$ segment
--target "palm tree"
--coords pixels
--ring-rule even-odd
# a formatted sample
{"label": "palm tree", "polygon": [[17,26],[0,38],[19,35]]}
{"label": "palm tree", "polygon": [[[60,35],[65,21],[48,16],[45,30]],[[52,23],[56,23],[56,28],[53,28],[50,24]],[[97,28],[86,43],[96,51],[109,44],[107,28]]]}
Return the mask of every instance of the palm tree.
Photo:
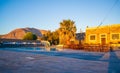
{"label": "palm tree", "polygon": [[67,44],[68,41],[69,43],[71,39],[75,39],[75,33],[77,29],[76,30],[75,22],[70,20],[62,20],[64,21],[60,22],[60,28],[58,29],[59,31],[59,40],[60,44]]}

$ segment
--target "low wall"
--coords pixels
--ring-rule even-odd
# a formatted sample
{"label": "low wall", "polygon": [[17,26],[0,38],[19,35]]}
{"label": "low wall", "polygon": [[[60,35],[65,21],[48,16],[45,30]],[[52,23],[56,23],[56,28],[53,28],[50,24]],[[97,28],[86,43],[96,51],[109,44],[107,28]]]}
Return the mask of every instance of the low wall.
{"label": "low wall", "polygon": [[35,47],[44,46],[40,44],[2,44],[1,43],[0,48],[5,48],[10,47],[8,48],[19,47]]}

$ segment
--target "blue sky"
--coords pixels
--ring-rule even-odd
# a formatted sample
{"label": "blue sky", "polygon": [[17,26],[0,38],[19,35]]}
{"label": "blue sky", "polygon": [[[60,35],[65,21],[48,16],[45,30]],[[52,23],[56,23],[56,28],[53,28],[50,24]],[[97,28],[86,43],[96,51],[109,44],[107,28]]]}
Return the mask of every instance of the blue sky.
{"label": "blue sky", "polygon": [[[59,28],[59,24],[62,20],[66,19],[70,19],[74,21],[77,28],[77,32],[80,32],[80,29],[84,31],[85,31],[86,27],[86,26],[90,26],[90,27],[94,26],[98,26],[102,20],[106,17],[105,21],[104,21],[102,25],[115,24],[116,24],[120,23],[120,0],[118,1],[117,2],[115,6],[111,9],[116,0],[0,0],[0,34],[5,34],[13,30],[13,29],[20,28],[28,27],[42,29],[54,31],[55,30],[58,28]],[[106,18],[107,13],[108,15]]]}

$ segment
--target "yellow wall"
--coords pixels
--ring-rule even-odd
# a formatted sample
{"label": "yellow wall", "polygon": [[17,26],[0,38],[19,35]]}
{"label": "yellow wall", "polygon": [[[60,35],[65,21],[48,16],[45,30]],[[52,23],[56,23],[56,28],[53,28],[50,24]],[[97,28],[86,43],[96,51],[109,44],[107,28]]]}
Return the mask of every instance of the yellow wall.
{"label": "yellow wall", "polygon": [[[106,40],[106,44],[107,44],[111,43],[109,42],[116,43],[120,42],[120,24],[113,24],[115,25],[111,25],[96,27],[90,27],[86,28],[86,34],[85,43],[90,44],[101,44],[101,35],[107,35],[105,36]],[[110,39],[112,38],[112,34],[114,34],[115,33],[119,34],[119,39],[117,40]],[[90,35],[95,35],[96,37],[96,39],[94,41],[90,40]]]}

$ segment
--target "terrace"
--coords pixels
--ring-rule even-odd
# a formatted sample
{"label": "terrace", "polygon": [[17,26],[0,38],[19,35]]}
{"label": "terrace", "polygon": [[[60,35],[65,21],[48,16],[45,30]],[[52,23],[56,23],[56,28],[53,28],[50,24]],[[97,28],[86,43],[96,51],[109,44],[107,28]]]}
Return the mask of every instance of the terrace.
{"label": "terrace", "polygon": [[16,51],[0,50],[0,73],[120,73],[120,54],[120,50],[114,51],[115,52],[99,53],[93,52],[75,51],[68,51],[56,52],[34,51],[28,52],[26,51],[22,52]]}

